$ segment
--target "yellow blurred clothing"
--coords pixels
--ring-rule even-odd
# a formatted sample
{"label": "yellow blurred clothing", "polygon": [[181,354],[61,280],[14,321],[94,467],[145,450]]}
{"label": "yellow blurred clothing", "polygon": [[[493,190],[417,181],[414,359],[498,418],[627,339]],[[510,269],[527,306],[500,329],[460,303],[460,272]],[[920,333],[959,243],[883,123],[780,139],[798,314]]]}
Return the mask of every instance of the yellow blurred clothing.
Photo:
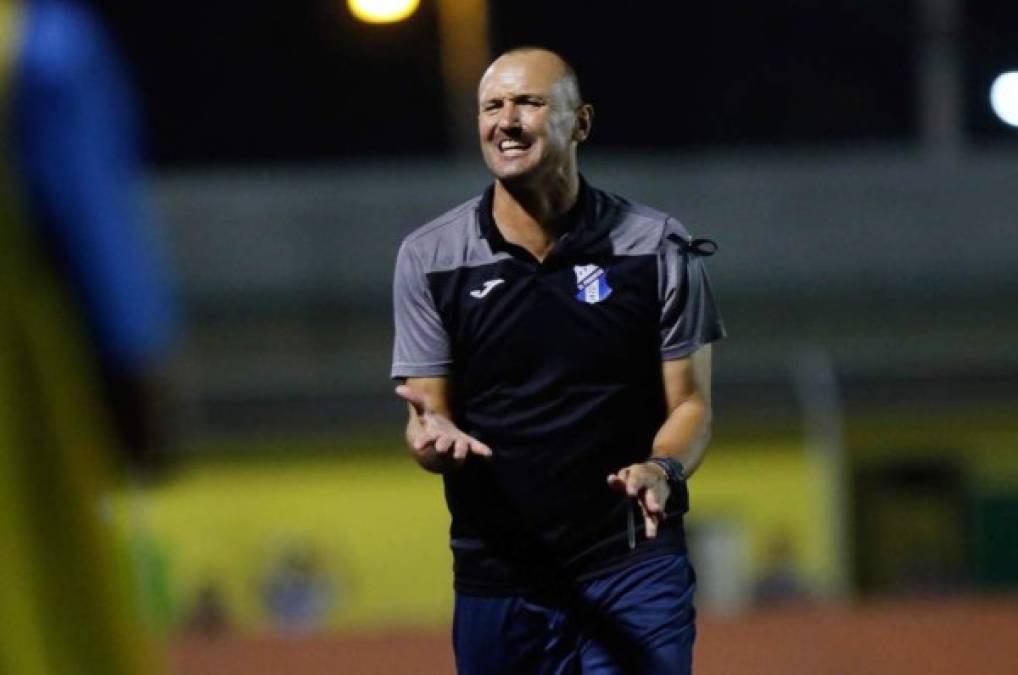
{"label": "yellow blurred clothing", "polygon": [[112,515],[103,513],[103,500],[115,486],[111,453],[114,442],[93,368],[94,356],[68,286],[49,257],[34,224],[27,220],[23,187],[13,165],[11,92],[26,18],[26,6],[12,0],[0,0],[0,239],[0,675],[123,675],[153,672],[153,658],[143,634],[131,588],[133,575],[124,551],[115,541]]}

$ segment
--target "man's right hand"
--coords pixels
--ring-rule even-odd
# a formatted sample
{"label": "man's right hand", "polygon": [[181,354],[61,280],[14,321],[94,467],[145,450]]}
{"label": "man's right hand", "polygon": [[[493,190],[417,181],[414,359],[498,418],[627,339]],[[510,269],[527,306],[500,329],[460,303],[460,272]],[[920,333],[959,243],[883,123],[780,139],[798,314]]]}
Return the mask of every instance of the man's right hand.
{"label": "man's right hand", "polygon": [[407,429],[407,442],[417,461],[423,468],[436,473],[441,473],[461,465],[471,453],[488,459],[493,455],[490,447],[458,429],[449,419],[431,408],[424,397],[407,385],[398,385],[394,392],[401,398],[407,401],[411,408],[410,420]]}

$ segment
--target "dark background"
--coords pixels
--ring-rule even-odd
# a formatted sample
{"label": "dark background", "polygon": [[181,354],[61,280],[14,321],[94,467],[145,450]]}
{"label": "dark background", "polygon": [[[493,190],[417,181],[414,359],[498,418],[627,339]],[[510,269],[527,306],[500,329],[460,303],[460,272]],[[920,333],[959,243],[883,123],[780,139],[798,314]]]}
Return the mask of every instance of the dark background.
{"label": "dark background", "polygon": [[[597,147],[660,150],[718,145],[840,144],[873,141],[916,141],[919,130],[917,61],[920,33],[917,3],[903,0],[873,3],[797,0],[728,0],[711,3],[642,3],[638,11],[621,12],[616,4],[581,1],[493,0],[489,6],[491,48],[495,53],[514,46],[537,43],[560,51],[577,66],[586,97],[598,108]],[[231,164],[258,161],[286,163],[370,156],[428,156],[451,151],[444,116],[435,2],[426,0],[408,21],[375,27],[355,21],[341,0],[213,0],[127,4],[98,0],[131,62],[147,108],[152,158],[160,165]],[[974,142],[1014,135],[988,108],[989,85],[998,73],[1018,67],[1018,3],[989,0],[965,0],[962,23],[965,132]]]}

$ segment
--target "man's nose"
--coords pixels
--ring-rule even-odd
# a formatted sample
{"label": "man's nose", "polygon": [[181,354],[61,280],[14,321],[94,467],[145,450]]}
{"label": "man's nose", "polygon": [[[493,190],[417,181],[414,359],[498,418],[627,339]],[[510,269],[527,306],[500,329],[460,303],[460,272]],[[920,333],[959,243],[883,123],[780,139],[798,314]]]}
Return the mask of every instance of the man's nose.
{"label": "man's nose", "polygon": [[513,129],[520,127],[519,116],[519,109],[513,102],[506,102],[501,109],[498,118],[498,124],[501,129]]}

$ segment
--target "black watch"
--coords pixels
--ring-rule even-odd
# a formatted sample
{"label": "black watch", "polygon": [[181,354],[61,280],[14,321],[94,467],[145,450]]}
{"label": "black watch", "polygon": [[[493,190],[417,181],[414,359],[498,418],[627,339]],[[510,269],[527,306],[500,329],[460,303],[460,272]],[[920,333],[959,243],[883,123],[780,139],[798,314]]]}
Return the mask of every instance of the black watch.
{"label": "black watch", "polygon": [[670,489],[673,490],[685,482],[685,471],[681,462],[675,458],[656,456],[648,459],[646,463],[654,464],[660,467],[665,471],[666,479]]}

